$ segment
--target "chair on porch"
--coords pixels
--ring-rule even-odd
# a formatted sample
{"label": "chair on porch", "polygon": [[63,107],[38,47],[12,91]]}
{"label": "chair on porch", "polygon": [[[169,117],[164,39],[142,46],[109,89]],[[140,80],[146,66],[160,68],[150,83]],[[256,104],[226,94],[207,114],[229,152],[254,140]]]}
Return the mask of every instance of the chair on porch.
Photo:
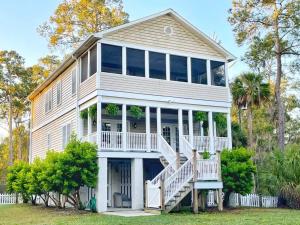
{"label": "chair on porch", "polygon": [[114,206],[114,207],[119,208],[130,208],[131,206],[131,199],[125,194],[120,193],[116,192],[113,194]]}

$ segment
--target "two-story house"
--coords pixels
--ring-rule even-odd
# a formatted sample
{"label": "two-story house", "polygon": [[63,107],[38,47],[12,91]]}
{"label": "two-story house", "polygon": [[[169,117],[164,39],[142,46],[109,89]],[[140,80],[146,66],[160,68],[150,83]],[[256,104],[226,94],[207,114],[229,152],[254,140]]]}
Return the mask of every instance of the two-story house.
{"label": "two-story house", "polygon": [[[32,105],[30,161],[37,157],[44,158],[48,148],[62,151],[68,142],[71,132],[75,132],[80,139],[96,143],[98,148],[99,177],[96,190],[83,190],[88,197],[95,194],[97,201],[97,210],[101,213],[112,208],[127,207],[134,209],[151,208],[160,208],[170,211],[192,190],[205,189],[222,190],[222,183],[219,170],[220,164],[216,153],[224,148],[231,148],[230,91],[228,83],[228,63],[236,58],[234,56],[171,9],[91,35],[29,96]],[[213,115],[222,113],[227,119],[226,135],[220,136]],[[211,153],[211,159],[201,159],[200,153],[207,150]],[[206,116],[208,123],[196,119],[199,111]],[[196,158],[193,149],[198,151]]]}

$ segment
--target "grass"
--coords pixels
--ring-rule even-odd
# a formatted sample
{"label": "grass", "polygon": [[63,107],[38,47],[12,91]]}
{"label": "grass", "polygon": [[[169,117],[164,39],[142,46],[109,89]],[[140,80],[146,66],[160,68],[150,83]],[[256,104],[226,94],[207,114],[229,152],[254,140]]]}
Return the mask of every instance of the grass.
{"label": "grass", "polygon": [[22,205],[2,205],[0,208],[0,225],[27,224],[42,225],[46,224],[71,225],[94,225],[92,224],[103,225],[109,224],[114,225],[155,225],[161,224],[166,225],[203,225],[201,224],[210,225],[248,225],[252,224],[271,225],[287,225],[291,224],[295,225],[300,224],[300,211],[287,209],[243,209],[229,210],[222,212],[213,212],[201,213],[196,215],[191,213],[174,213],[162,215],[142,217],[135,217],[127,218],[115,216],[109,216],[100,214],[80,212],[80,213],[70,210],[60,210],[52,208],[45,208],[40,206]]}

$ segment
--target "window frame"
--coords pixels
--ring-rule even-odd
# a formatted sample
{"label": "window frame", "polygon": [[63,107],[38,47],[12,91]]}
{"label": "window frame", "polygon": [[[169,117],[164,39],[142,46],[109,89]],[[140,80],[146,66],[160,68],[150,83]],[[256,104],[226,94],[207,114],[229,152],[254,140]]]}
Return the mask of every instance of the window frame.
{"label": "window frame", "polygon": [[[71,71],[71,94],[72,96],[76,95],[77,89],[77,73],[76,71],[78,70],[74,69]],[[74,85],[75,85],[73,90],[73,82],[75,82]]]}
{"label": "window frame", "polygon": [[[167,54],[165,53],[153,51],[148,51],[148,59],[145,60],[148,60],[148,70],[149,78],[154,79],[163,80],[167,80]],[[150,66],[151,68],[150,60],[151,54],[157,54],[164,55],[164,70],[165,74],[164,75],[164,79],[159,78],[155,77],[151,77],[151,70]],[[152,74],[152,76],[156,76],[154,75]]]}
{"label": "window frame", "polygon": [[[189,67],[188,62],[188,57],[186,56],[174,54],[170,54],[169,59],[170,57],[169,61],[170,75],[170,81],[174,81],[179,82],[188,83],[188,65]],[[186,74],[186,80],[184,81],[176,80],[172,79],[172,57],[178,57],[185,58],[186,60],[186,72],[185,70]]]}
{"label": "window frame", "polygon": [[[194,84],[203,85],[207,85],[205,86],[209,85],[208,82],[208,76],[209,76],[208,72],[207,63],[209,60],[204,58],[201,58],[191,57],[190,67],[191,75],[191,83]],[[199,60],[204,61],[205,69],[206,79],[206,83],[203,83],[193,82],[193,60]]]}
{"label": "window frame", "polygon": [[[147,60],[145,56],[146,52],[146,50],[137,48],[127,47],[126,48],[125,56],[126,58],[126,75],[130,76],[139,77],[146,77],[146,60]],[[143,74],[130,74],[128,71],[128,58],[131,58],[126,56],[128,56],[128,50],[136,51],[137,52],[142,53],[143,61],[144,61],[141,66],[143,65]]]}
{"label": "window frame", "polygon": [[69,142],[71,137],[72,129],[71,122],[67,123],[66,123],[62,125],[62,148],[65,149],[65,148]]}
{"label": "window frame", "polygon": [[[59,80],[56,84],[56,105],[59,106],[62,104],[62,80]],[[58,101],[59,99],[59,103]]]}
{"label": "window frame", "polygon": [[[80,58],[80,83],[84,83],[87,79],[88,81],[89,75],[89,52],[88,50],[82,54]],[[82,73],[83,75],[82,71],[82,68],[83,60],[82,60],[85,55],[87,56],[87,66],[86,77],[83,81],[82,78]]]}
{"label": "window frame", "polygon": [[[123,57],[126,57],[126,53],[123,52],[123,46],[119,44],[120,45],[116,44],[106,43],[101,42],[101,55],[98,57],[101,57],[101,63],[100,68],[101,66],[101,72],[105,73],[109,73],[122,75],[123,73],[124,62],[123,61]],[[111,46],[120,48],[121,52],[120,59],[120,68],[113,68],[119,72],[117,72],[113,71],[115,72],[107,71],[103,70],[103,51],[104,53],[103,48],[104,47],[107,46]],[[121,71],[118,71],[119,70]]]}
{"label": "window frame", "polygon": [[51,133],[47,133],[47,148],[49,151],[52,147],[52,137]]}
{"label": "window frame", "polygon": [[45,93],[45,112],[46,114],[52,111],[53,107],[53,87],[52,87],[47,91]]}
{"label": "window frame", "polygon": [[[210,60],[210,68],[211,84],[212,86],[221,87],[227,87],[227,81],[226,66],[226,62],[218,60]],[[224,85],[216,85],[215,80],[214,81],[215,76],[213,75],[213,71],[212,64],[213,62],[217,63],[221,63],[224,65],[222,65],[224,68]]]}

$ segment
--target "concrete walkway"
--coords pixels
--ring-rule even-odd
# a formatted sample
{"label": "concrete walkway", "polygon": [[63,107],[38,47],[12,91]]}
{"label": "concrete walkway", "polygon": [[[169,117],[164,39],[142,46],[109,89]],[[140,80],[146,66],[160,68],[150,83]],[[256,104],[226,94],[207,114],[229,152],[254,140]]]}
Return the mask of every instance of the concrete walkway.
{"label": "concrete walkway", "polygon": [[118,211],[112,211],[103,213],[103,214],[108,215],[119,216],[126,217],[130,217],[147,216],[154,216],[155,214],[150,213],[140,210],[120,210]]}

